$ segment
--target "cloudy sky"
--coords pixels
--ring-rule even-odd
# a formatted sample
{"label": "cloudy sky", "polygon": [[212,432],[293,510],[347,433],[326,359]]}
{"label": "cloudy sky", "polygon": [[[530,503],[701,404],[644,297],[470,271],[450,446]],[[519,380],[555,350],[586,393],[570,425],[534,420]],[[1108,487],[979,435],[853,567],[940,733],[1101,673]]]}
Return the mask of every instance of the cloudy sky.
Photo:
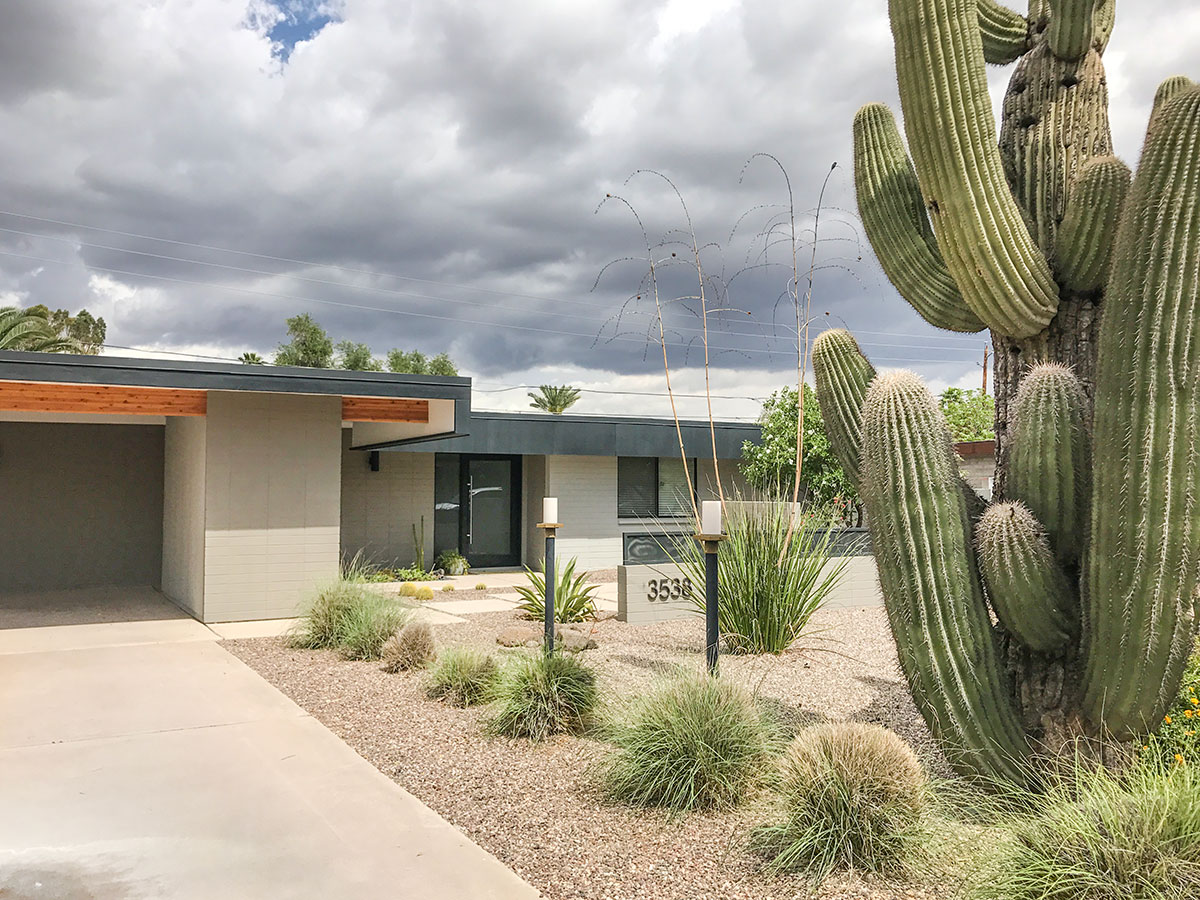
{"label": "cloudy sky", "polygon": [[[786,226],[790,179],[804,273],[811,261],[813,216],[825,184],[812,298],[819,325],[848,324],[880,367],[914,367],[937,386],[978,383],[984,338],[955,336],[924,326],[886,283],[854,217],[849,126],[856,107],[873,100],[896,101],[886,0],[473,0],[7,0],[0,9],[0,302],[88,308],[108,320],[109,353],[168,352],[232,358],[248,348],[268,356],[283,338],[286,317],[309,311],[338,339],[368,342],[380,356],[392,347],[449,353],[475,381],[479,408],[525,406],[523,383],[570,382],[590,388],[578,412],[667,412],[652,295],[644,291],[646,241],[679,241],[664,250],[661,299],[696,293],[689,221],[699,242],[712,305],[712,386],[719,416],[754,416],[759,399],[794,376],[794,314],[785,296],[792,265]],[[1177,71],[1195,76],[1200,10],[1174,0],[1121,0],[1117,32],[1106,56],[1117,152],[1134,164],[1156,83]],[[700,325],[695,302],[676,302],[665,313],[677,388],[686,395],[703,389]],[[997,100],[1009,73],[995,68],[992,81]],[[699,415],[703,401],[688,396],[681,411]]]}

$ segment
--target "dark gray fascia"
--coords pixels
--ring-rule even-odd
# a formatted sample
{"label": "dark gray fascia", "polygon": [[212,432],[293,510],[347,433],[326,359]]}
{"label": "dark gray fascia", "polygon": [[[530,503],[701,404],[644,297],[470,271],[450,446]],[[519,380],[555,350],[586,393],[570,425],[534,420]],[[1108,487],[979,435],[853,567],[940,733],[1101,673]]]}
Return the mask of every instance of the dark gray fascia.
{"label": "dark gray fascia", "polygon": [[255,366],[236,363],[201,362],[10,351],[0,351],[0,380],[211,390],[444,399],[456,400],[456,429],[461,417],[469,416],[471,379],[463,377],[423,376],[275,366]]}

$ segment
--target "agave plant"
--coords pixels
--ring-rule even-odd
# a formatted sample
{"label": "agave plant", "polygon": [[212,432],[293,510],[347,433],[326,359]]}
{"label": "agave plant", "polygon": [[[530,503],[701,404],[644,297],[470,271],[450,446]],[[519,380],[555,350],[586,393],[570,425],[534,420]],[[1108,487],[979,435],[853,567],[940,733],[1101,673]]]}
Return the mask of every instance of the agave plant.
{"label": "agave plant", "polygon": [[[572,558],[556,573],[554,605],[555,620],[560,623],[575,623],[595,619],[597,612],[593,595],[599,586],[587,582],[588,572],[575,573],[577,558]],[[542,620],[545,616],[545,592],[546,584],[544,574],[525,568],[530,584],[515,588],[524,600],[518,607],[528,618]]]}
{"label": "agave plant", "polygon": [[15,307],[2,307],[0,311],[0,350],[73,353],[83,352],[81,346],[74,340],[60,336],[47,319],[35,313]]}

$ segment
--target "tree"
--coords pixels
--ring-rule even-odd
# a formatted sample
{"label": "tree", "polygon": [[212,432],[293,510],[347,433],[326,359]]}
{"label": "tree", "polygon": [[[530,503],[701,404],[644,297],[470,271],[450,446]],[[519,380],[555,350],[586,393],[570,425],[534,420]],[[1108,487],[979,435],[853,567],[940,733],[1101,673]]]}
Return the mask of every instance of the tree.
{"label": "tree", "polygon": [[45,316],[40,314],[44,307],[33,307],[24,310],[14,307],[0,307],[0,350],[12,350],[42,352],[78,353],[82,350],[74,339],[60,335]]}
{"label": "tree", "polygon": [[438,354],[429,361],[428,370],[428,374],[436,376],[457,376],[459,372],[447,353],[443,352]]}
{"label": "tree", "polygon": [[[911,373],[876,374],[847,331],[825,331],[813,345],[814,370],[827,421],[839,421],[835,444],[846,468],[858,472],[898,656],[915,701],[956,770],[989,779],[1029,784],[1045,757],[1061,757],[1154,731],[1177,693],[1196,629],[1200,569],[1200,469],[1195,411],[1200,404],[1200,319],[1195,300],[1195,272],[1200,269],[1200,153],[1200,86],[1178,75],[1157,90],[1137,177],[1112,152],[1103,54],[1115,22],[1115,0],[1031,1],[1029,20],[992,0],[890,0],[891,23],[908,150],[888,108],[876,103],[859,110],[854,123],[856,194],[865,232],[894,288],[931,324],[958,332],[990,330],[995,359],[996,502],[988,509],[961,483],[943,416],[925,386]],[[1003,103],[998,143],[984,64],[1019,61]]]}
{"label": "tree", "polygon": [[373,356],[369,346],[363,343],[357,343],[346,340],[338,343],[336,348],[338,355],[338,367],[347,370],[375,372],[383,372],[383,365]]}
{"label": "tree", "polygon": [[966,390],[952,387],[947,389],[939,396],[939,406],[946,420],[953,441],[961,442],[993,440],[995,436],[995,405],[992,397],[976,390]]}
{"label": "tree", "polygon": [[265,360],[257,353],[250,351],[246,351],[240,356],[238,361],[243,364],[250,365],[265,365]]}
{"label": "tree", "polygon": [[26,309],[28,313],[46,320],[54,334],[63,339],[73,341],[76,349],[70,351],[90,355],[98,355],[103,346],[107,331],[105,320],[101,317],[93,317],[85,308],[73,315],[66,309],[51,310],[42,303]]}
{"label": "tree", "polygon": [[568,385],[557,386],[551,385],[540,385],[538,392],[529,392],[528,396],[531,400],[530,407],[558,415],[562,414],[579,400],[581,396],[580,390]]}
{"label": "tree", "polygon": [[397,349],[393,349],[388,353],[386,362],[388,371],[397,374],[407,374],[445,376],[458,376],[458,370],[448,355],[443,352],[429,359],[418,350],[407,352]]}
{"label": "tree", "polygon": [[274,365],[322,368],[331,368],[333,364],[334,346],[328,334],[309,314],[301,314],[287,319],[287,332],[291,339],[290,343],[279,345],[274,361]]}
{"label": "tree", "polygon": [[[798,392],[793,388],[785,387],[764,401],[759,420],[762,430],[761,444],[746,442],[743,446],[742,473],[753,488],[768,495],[791,497],[794,485],[798,411]],[[834,511],[841,517],[857,522],[858,498],[854,486],[844,471],[829,441],[820,409],[811,387],[805,384],[804,457],[801,478],[802,497],[808,502]]]}

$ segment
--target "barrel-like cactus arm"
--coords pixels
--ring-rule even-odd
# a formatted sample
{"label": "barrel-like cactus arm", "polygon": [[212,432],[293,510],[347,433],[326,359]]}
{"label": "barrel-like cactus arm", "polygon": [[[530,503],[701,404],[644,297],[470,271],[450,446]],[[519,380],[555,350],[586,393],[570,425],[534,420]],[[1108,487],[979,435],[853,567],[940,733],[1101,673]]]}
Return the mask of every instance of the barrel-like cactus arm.
{"label": "barrel-like cactus arm", "polygon": [[1127,165],[1115,157],[1096,157],[1084,164],[1075,178],[1064,216],[1057,233],[1056,265],[1061,281],[1068,289],[1080,293],[1090,293],[1103,287],[1107,278],[1117,226],[1132,176]]}
{"label": "barrel-like cactus arm", "polygon": [[896,55],[897,74],[909,146],[938,244],[948,269],[970,309],[993,330],[1013,338],[1032,337],[1048,325],[1058,308],[1058,289],[1045,256],[1033,240],[1007,182],[998,148],[975,0],[889,0]]}
{"label": "barrel-like cactus arm", "polygon": [[1102,55],[1106,49],[1115,26],[1116,18],[1116,0],[1100,0],[1095,16],[1095,26],[1094,47]]}
{"label": "barrel-like cactus arm", "polygon": [[1029,24],[1026,17],[995,0],[978,0],[978,18],[985,59],[988,63],[1001,65],[1011,63],[1027,52],[1031,45]]}
{"label": "barrel-like cactus arm", "polygon": [[1152,121],[1143,156],[1122,216],[1100,334],[1095,407],[1094,487],[1086,586],[1086,633],[1083,711],[1097,724],[1121,738],[1157,725],[1177,690],[1195,633],[1200,597],[1200,339],[1200,202],[1200,88],[1192,87],[1167,100]]}
{"label": "barrel-like cactus arm", "polygon": [[1018,502],[1006,502],[990,506],[977,524],[976,537],[980,567],[993,609],[1002,625],[1027,647],[1045,654],[1062,650],[1078,633],[1078,603],[1068,579],[1055,560],[1041,525],[1027,507]]}
{"label": "barrel-like cactus arm", "polygon": [[913,373],[897,372],[876,377],[863,405],[863,491],[887,609],[903,669],[919,709],[958,772],[1022,784],[1029,778],[1023,762],[1030,753],[1000,664],[998,648],[983,595],[971,539],[971,527],[947,427],[933,397]]}
{"label": "barrel-like cactus arm", "polygon": [[1047,35],[1049,45],[1055,56],[1061,59],[1071,61],[1081,58],[1092,48],[1096,33],[1096,0],[1049,0],[1051,15]]}
{"label": "barrel-like cactus arm", "polygon": [[1196,86],[1195,82],[1186,76],[1179,75],[1169,77],[1160,83],[1156,91],[1151,114],[1151,123],[1159,110],[1170,100],[1179,94]]}
{"label": "barrel-like cactus arm", "polygon": [[856,487],[860,485],[860,464],[862,437],[861,410],[869,385],[876,376],[875,369],[862,353],[854,337],[845,329],[833,329],[822,333],[813,342],[812,355],[817,398],[830,442],[844,470]]}
{"label": "barrel-like cactus arm", "polygon": [[1010,498],[1023,502],[1046,530],[1057,560],[1064,565],[1073,566],[1080,561],[1086,536],[1091,495],[1091,437],[1087,415],[1087,400],[1081,384],[1069,368],[1058,364],[1046,363],[1034,367],[1021,382],[1013,405],[1007,493]]}
{"label": "barrel-like cactus arm", "polygon": [[985,328],[984,323],[968,308],[941,255],[926,213],[918,180],[891,112],[885,105],[876,103],[862,107],[855,117],[853,129],[855,183],[859,210],[866,233],[885,273],[898,291],[926,321],[938,327],[959,332],[978,332]]}

